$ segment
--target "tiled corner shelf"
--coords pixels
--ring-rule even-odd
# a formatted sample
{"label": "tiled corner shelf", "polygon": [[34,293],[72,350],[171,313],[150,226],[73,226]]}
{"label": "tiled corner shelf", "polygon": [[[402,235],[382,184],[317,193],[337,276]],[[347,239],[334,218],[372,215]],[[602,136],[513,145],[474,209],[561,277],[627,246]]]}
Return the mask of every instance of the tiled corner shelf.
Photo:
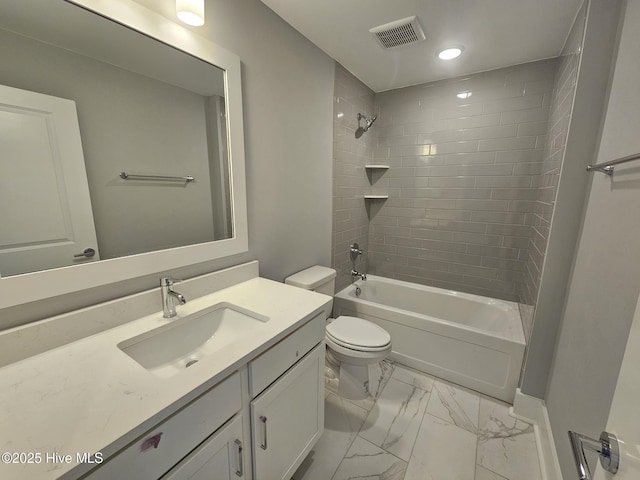
{"label": "tiled corner shelf", "polygon": [[366,194],[368,195],[364,195],[365,200],[384,200],[388,199],[388,195],[370,195]]}
{"label": "tiled corner shelf", "polygon": [[390,166],[388,165],[379,165],[369,164],[364,166],[367,169],[376,170],[374,169],[382,170],[386,170],[390,168]]}

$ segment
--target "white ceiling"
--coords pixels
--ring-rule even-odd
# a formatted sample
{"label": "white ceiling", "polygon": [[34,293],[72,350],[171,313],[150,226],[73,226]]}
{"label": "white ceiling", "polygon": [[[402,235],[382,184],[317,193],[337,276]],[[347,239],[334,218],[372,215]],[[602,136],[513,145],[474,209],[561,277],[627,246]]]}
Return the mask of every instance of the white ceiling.
{"label": "white ceiling", "polygon": [[[268,7],[376,92],[504,67],[557,56],[560,52],[582,0],[262,0]],[[370,28],[417,14],[426,36],[425,41],[384,51],[369,32]],[[466,49],[458,59],[447,62],[437,59],[436,52],[447,45],[463,45]]]}

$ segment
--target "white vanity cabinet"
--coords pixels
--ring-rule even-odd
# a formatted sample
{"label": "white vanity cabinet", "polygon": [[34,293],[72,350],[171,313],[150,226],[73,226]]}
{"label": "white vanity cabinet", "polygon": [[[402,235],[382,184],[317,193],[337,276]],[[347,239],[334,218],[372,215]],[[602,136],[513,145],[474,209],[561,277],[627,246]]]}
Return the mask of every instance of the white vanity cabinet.
{"label": "white vanity cabinet", "polygon": [[324,426],[324,357],[325,353],[324,336],[324,317],[319,315],[250,363],[251,391],[254,398],[251,403],[251,419],[254,480],[288,480],[299,466],[321,436]]}
{"label": "white vanity cabinet", "polygon": [[289,480],[324,431],[324,313],[316,316],[221,382],[108,459],[84,478],[91,480],[122,479],[151,480]]}
{"label": "white vanity cabinet", "polygon": [[[124,449],[107,460],[85,478],[92,480],[132,479],[141,480],[155,480],[160,478],[239,411],[242,406],[242,390],[240,373],[236,372],[161,423]],[[241,431],[237,438],[242,441]],[[175,478],[192,478],[176,476]]]}
{"label": "white vanity cabinet", "polygon": [[245,478],[245,466],[242,424],[243,419],[241,415],[237,415],[223,427],[206,440],[160,480],[228,480]]}

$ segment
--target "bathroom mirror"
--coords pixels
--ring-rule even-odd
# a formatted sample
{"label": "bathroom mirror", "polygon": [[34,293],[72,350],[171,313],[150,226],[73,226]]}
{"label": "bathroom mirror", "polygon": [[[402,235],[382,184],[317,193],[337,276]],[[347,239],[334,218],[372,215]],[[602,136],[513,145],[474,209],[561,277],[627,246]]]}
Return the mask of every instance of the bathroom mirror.
{"label": "bathroom mirror", "polygon": [[[0,285],[7,294],[0,298],[1,308],[236,254],[248,250],[240,72],[239,57],[130,0],[9,0],[0,6],[0,49],[4,63],[0,76],[0,140],[5,144],[0,183]],[[81,231],[93,229],[93,236],[81,237]],[[79,224],[74,215],[85,215]]]}

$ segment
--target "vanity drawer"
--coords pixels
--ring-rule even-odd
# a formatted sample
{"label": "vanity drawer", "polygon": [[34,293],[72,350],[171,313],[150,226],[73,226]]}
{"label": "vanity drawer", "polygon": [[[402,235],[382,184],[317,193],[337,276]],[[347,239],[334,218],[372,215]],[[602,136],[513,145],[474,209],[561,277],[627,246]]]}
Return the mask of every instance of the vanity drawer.
{"label": "vanity drawer", "polygon": [[324,312],[322,312],[255,359],[249,365],[251,397],[254,398],[300,359],[324,338],[325,328]]}
{"label": "vanity drawer", "polygon": [[216,386],[161,423],[120,452],[109,459],[85,478],[93,480],[123,478],[142,480],[147,479],[157,479],[174,466],[192,450],[241,409],[241,385],[240,374],[236,372]]}

